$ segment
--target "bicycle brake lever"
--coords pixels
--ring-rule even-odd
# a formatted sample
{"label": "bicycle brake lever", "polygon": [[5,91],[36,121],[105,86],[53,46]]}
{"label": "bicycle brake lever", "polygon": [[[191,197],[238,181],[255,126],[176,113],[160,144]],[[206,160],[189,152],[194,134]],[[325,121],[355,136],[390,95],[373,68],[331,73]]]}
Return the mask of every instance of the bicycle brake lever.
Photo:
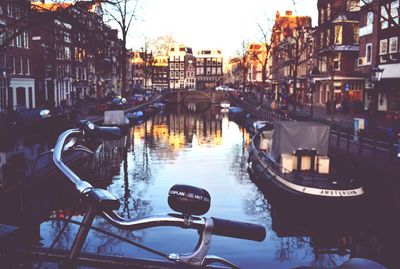
{"label": "bicycle brake lever", "polygon": [[85,152],[93,155],[94,153],[93,151],[86,147],[81,145],[77,145],[74,149],[74,150],[78,150],[83,151]]}
{"label": "bicycle brake lever", "polygon": [[229,268],[236,269],[241,269],[238,266],[223,258],[213,255],[207,255],[204,259],[202,265],[202,266],[206,266],[213,263],[220,263],[226,266],[229,266]]}
{"label": "bicycle brake lever", "polygon": [[199,238],[199,240],[195,248],[192,253],[184,254],[174,253],[168,254],[168,259],[178,263],[182,263],[200,267],[203,266],[205,260],[211,244],[212,232],[214,226],[212,218],[204,218],[205,222],[205,226]]}

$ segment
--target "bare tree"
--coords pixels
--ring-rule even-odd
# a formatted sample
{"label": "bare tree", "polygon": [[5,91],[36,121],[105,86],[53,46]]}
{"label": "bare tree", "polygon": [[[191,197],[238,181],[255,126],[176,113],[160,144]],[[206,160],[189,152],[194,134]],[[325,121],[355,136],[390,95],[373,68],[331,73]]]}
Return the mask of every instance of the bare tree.
{"label": "bare tree", "polygon": [[111,21],[114,21],[119,27],[120,32],[122,36],[122,51],[121,62],[122,72],[121,95],[126,97],[126,75],[127,71],[126,67],[127,59],[127,50],[126,45],[128,32],[130,31],[133,21],[136,19],[139,0],[111,0],[105,5],[104,12],[105,10],[105,15],[109,17]]}
{"label": "bare tree", "polygon": [[261,35],[261,43],[265,52],[260,54],[255,53],[253,54],[253,58],[257,60],[261,65],[262,67],[262,84],[265,89],[266,85],[266,82],[270,76],[272,74],[267,72],[267,70],[268,64],[272,54],[271,51],[272,47],[271,45],[273,41],[274,40],[270,40],[270,38],[272,30],[271,23],[265,27],[263,27],[259,22],[257,25],[260,31]]}
{"label": "bare tree", "polygon": [[242,78],[243,92],[246,88],[247,82],[247,78],[253,55],[251,55],[248,49],[249,43],[248,41],[242,41],[241,46],[238,50],[237,53],[237,57],[235,57],[235,72],[238,76],[239,75],[239,73]]}

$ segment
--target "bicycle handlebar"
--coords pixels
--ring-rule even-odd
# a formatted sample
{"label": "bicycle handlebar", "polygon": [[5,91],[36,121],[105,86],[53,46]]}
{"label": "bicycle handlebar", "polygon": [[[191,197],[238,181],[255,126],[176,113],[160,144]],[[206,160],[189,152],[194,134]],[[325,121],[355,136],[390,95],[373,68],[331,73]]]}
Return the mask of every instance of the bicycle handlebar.
{"label": "bicycle handlebar", "polygon": [[266,231],[264,227],[260,225],[250,223],[221,219],[212,217],[214,225],[213,233],[222,236],[231,237],[256,241],[260,242],[264,240],[266,236]]}
{"label": "bicycle handlebar", "polygon": [[[159,226],[173,226],[196,229],[200,231],[205,228],[207,222],[206,218],[191,216],[189,219],[179,214],[172,214],[152,216],[146,218],[129,220],[118,216],[114,211],[110,210],[102,212],[103,216],[116,227],[131,230],[141,229]],[[118,127],[98,127],[90,122],[86,122],[83,129],[71,129],[64,132],[60,135],[54,148],[53,159],[56,165],[63,173],[74,185],[77,191],[82,194],[86,194],[94,189],[91,184],[82,180],[67,166],[62,162],[62,154],[66,140],[71,136],[84,136],[87,128],[91,130],[92,134],[98,134],[110,137],[116,138],[121,135],[121,131],[117,131]],[[263,241],[266,235],[265,227],[259,225],[215,218],[212,218],[213,226],[213,234],[230,237],[259,241]]]}

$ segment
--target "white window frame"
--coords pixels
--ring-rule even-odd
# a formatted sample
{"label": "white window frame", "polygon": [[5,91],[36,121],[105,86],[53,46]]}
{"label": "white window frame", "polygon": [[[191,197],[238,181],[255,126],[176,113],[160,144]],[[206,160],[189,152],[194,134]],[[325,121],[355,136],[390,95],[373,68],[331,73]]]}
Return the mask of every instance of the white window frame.
{"label": "white window frame", "polygon": [[381,16],[380,21],[381,25],[381,29],[387,29],[389,25],[387,18],[388,18],[388,14],[387,9],[390,10],[389,8],[389,4],[386,5],[388,6],[383,5],[381,6],[380,15]]}
{"label": "white window frame", "polygon": [[[372,62],[372,43],[368,43],[366,45],[365,56],[365,60],[366,62],[364,63],[368,64],[371,64]],[[369,62],[368,59],[368,47],[370,47],[369,54]]]}
{"label": "white window frame", "polygon": [[[398,37],[391,37],[390,39],[389,37],[389,41],[388,48],[389,54],[393,53],[397,53],[398,51]],[[392,46],[393,44],[391,43],[395,43],[395,49],[392,50]]]}
{"label": "white window frame", "polygon": [[21,57],[19,57],[19,61],[20,69],[19,75],[23,75],[23,58]]}
{"label": "white window frame", "polygon": [[[388,51],[388,40],[386,39],[381,39],[379,45],[380,43],[379,50],[379,55],[386,55]],[[383,47],[384,49],[384,50],[382,49]],[[384,44],[386,45],[383,45]]]}
{"label": "white window frame", "polygon": [[23,41],[24,45],[23,43],[24,48],[29,49],[29,38],[28,33],[29,32],[25,31],[23,33]]}

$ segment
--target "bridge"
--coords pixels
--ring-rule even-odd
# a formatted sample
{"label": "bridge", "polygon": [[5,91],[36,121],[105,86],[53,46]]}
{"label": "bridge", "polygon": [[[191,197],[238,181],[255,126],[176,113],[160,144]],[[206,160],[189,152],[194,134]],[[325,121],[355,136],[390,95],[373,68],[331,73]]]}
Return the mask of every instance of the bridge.
{"label": "bridge", "polygon": [[220,101],[228,100],[229,96],[228,92],[220,91],[203,91],[197,90],[193,91],[183,90],[175,90],[177,91],[172,91],[165,93],[163,99],[168,102],[173,103],[180,103],[184,104],[200,102],[209,102],[212,104],[218,104],[222,102]]}

